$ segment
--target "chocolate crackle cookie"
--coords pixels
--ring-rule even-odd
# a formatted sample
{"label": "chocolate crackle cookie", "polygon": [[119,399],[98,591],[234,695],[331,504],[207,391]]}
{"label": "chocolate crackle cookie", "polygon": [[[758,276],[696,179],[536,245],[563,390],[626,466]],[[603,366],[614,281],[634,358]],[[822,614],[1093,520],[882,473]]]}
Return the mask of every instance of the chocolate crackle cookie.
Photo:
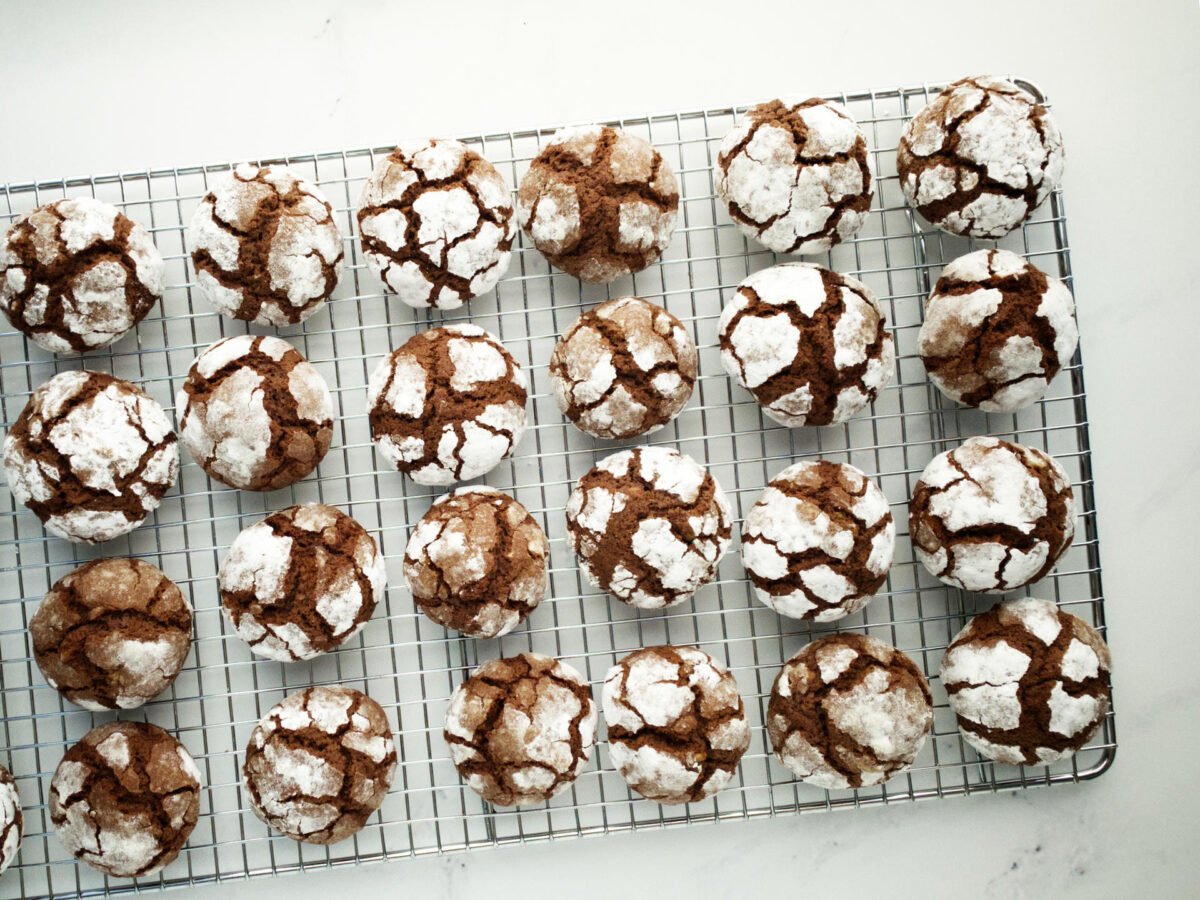
{"label": "chocolate crackle cookie", "polygon": [[164,262],[147,230],[110,205],[89,197],[57,200],[15,220],[0,243],[0,305],[11,324],[44,349],[57,353],[79,353],[111,344],[134,328],[161,297],[164,289]]}
{"label": "chocolate crackle cookie", "polygon": [[362,244],[368,265],[404,303],[416,308],[454,309],[495,287],[509,267],[516,224],[510,189],[494,166],[482,156],[457,140],[435,139],[402,143],[378,164],[364,186],[357,215]]}
{"label": "chocolate crackle cookie", "polygon": [[806,254],[825,252],[836,244],[854,237],[866,220],[873,196],[872,168],[864,134],[842,104],[813,97],[795,105],[776,100],[751,107],[722,143],[715,168],[715,189],[733,221],[744,234],[778,253]]}
{"label": "chocolate crackle cookie", "polygon": [[885,581],[894,556],[895,526],[886,498],[875,483],[854,466],[825,461],[802,461],[785,469],[773,478],[742,523],[742,560],[758,599],[784,616],[821,622],[834,621],[864,608]]}
{"label": "chocolate crackle cookie", "polygon": [[500,806],[520,806],[544,802],[569,787],[590,759],[595,740],[597,713],[587,683],[573,667],[536,653],[522,653],[515,656],[487,661],[453,691],[447,711],[444,732],[454,763],[469,787],[490,803]]}
{"label": "chocolate crackle cookie", "polygon": [[1017,255],[1005,250],[979,250],[960,257],[945,267],[927,303],[919,340],[920,355],[931,380],[950,399],[991,412],[1013,412],[1040,400],[1060,368],[1071,360],[1078,342],[1074,300],[1068,288]]}
{"label": "chocolate crackle cookie", "polygon": [[932,102],[913,117],[902,132],[897,153],[897,166],[901,187],[909,203],[929,222],[947,232],[983,239],[998,239],[1022,224],[1059,184],[1064,164],[1062,136],[1052,115],[1029,94],[1009,80],[979,75],[951,83]]}
{"label": "chocolate crackle cookie", "polygon": [[74,857],[109,875],[127,878],[147,876],[160,870],[175,859],[197,822],[200,802],[200,773],[191,755],[175,738],[155,725],[137,722],[117,721],[94,728],[66,753],[55,772],[50,785],[49,813],[61,843]]}
{"label": "chocolate crackle cookie", "polygon": [[20,799],[15,781],[10,773],[4,766],[0,765],[0,876],[14,860],[20,847],[23,834],[23,817]]}
{"label": "chocolate crackle cookie", "polygon": [[211,477],[227,485],[244,490],[267,491],[288,486],[311,473],[328,451],[332,438],[333,399],[322,375],[288,342],[272,336],[242,335],[219,340],[200,354],[192,364],[182,388],[176,395],[176,409],[182,440],[193,458]]}
{"label": "chocolate crackle cookie", "polygon": [[646,268],[664,254],[675,228],[679,201],[679,187],[673,171],[655,148],[635,135],[607,126],[594,125],[561,129],[544,146],[519,184],[518,213],[521,226],[551,264],[587,283],[606,283]]}
{"label": "chocolate crackle cookie", "polygon": [[336,843],[357,833],[380,806],[392,782],[397,764],[397,755],[386,714],[380,705],[365,694],[342,685],[311,687],[291,695],[268,711],[251,734],[242,771],[251,809],[270,827],[293,840],[326,845]]}
{"label": "chocolate crackle cookie", "polygon": [[783,263],[748,276],[724,308],[718,324],[722,366],[734,381],[751,392],[770,418],[789,427],[843,423],[866,406],[892,378],[895,356],[893,340],[874,294],[860,280],[809,263]]}
{"label": "chocolate crackle cookie", "polygon": [[681,410],[691,396],[697,374],[698,354],[694,342],[680,321],[666,310],[635,296],[607,301],[581,316],[559,341],[551,357],[549,371],[554,396],[562,413],[584,432],[600,438],[620,439],[651,433],[663,427]]}
{"label": "chocolate crackle cookie", "polygon": [[438,498],[414,528],[405,552],[404,575],[418,607],[433,621],[473,637],[494,638],[506,634],[522,622],[546,596],[549,546],[545,533],[524,506],[506,494],[488,487],[464,487]]}
{"label": "chocolate crackle cookie", "polygon": [[394,467],[423,485],[448,485],[485,474],[511,453],[525,431],[527,386],[523,370],[498,339],[476,325],[448,325],[418,333],[378,364],[368,384],[369,419],[372,436],[380,452]]}
{"label": "chocolate crackle cookie", "polygon": [[635,651],[618,662],[607,674],[603,690],[603,706],[608,732],[608,745],[613,764],[632,789],[647,798],[666,804],[702,801],[727,786],[750,743],[750,730],[735,678],[723,665],[695,647],[655,646]]}
{"label": "chocolate crackle cookie", "polygon": [[334,508],[317,502],[285,508],[244,529],[233,542],[217,576],[223,608],[237,632],[256,654],[282,662],[311,659],[336,648],[358,633],[369,619],[386,590],[386,566],[375,541],[356,520]]}
{"label": "chocolate crackle cookie", "polygon": [[168,688],[181,670],[192,642],[192,608],[177,586],[157,568],[141,560],[113,558],[88,562],[57,581],[46,595],[28,625],[36,663],[49,684],[70,701],[90,710],[137,708]]}
{"label": "chocolate crackle cookie", "polygon": [[222,313],[235,319],[276,326],[300,323],[312,315],[331,297],[343,265],[342,239],[329,201],[316,186],[282,165],[262,167],[243,162],[202,199],[191,220],[189,236],[197,282],[209,301]]}
{"label": "chocolate crackle cookie", "polygon": [[1039,765],[1070,757],[1085,744],[1099,728],[1111,705],[1110,653],[1100,634],[1084,621],[1059,609],[1053,602],[1030,598],[1008,600],[977,616],[953,639],[941,663],[941,678],[964,738],[984,757],[1012,765]]}
{"label": "chocolate crackle cookie", "polygon": [[13,497],[37,515],[50,533],[74,542],[100,543],[130,532],[158,507],[165,492],[175,483],[179,461],[176,435],[163,408],[134,385],[104,373],[84,371],[61,372],[36,389],[3,441],[3,465]]}
{"label": "chocolate crackle cookie", "polygon": [[568,540],[588,581],[634,607],[657,610],[684,601],[713,578],[731,539],[732,512],[723,491],[706,469],[690,457],[668,447],[653,446],[621,451],[605,458],[580,479],[569,498],[566,509]]}
{"label": "chocolate crackle cookie", "polygon": [[903,653],[880,640],[857,634],[833,634],[806,645],[784,665],[774,683],[767,713],[767,729],[776,758],[800,779],[828,790],[880,785],[911,764],[923,746],[934,721],[930,686],[918,667]]}
{"label": "chocolate crackle cookie", "polygon": [[1060,464],[1041,450],[989,437],[972,437],[956,448],[938,455],[926,466],[915,488],[910,505],[909,527],[915,553],[929,572],[947,584],[971,591],[1002,594],[1043,578],[1072,543],[1075,526],[1075,508],[1070,480]]}

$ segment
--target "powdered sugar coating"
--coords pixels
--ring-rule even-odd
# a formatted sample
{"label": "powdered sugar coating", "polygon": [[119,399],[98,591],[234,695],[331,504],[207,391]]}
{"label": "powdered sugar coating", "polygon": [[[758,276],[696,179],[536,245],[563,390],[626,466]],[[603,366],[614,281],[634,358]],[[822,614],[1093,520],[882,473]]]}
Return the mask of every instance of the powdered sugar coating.
{"label": "powdered sugar coating", "polygon": [[835,634],[809,643],[784,665],[774,684],[767,714],[767,730],[777,759],[803,781],[832,790],[882,784],[911,764],[924,744],[934,719],[930,689],[922,673],[907,656],[884,642],[858,634]]}
{"label": "powdered sugar coating", "polygon": [[378,164],[363,188],[357,219],[367,264],[408,306],[451,310],[494,288],[509,267],[516,224],[510,189],[493,165],[468,146],[454,140],[435,139],[402,142]]}
{"label": "powdered sugar coating", "polygon": [[452,692],[446,715],[444,734],[454,763],[470,788],[497,806],[520,806],[544,802],[568,788],[589,761],[595,740],[597,712],[586,683],[580,673],[565,663],[534,653],[522,653],[517,656],[487,661]]}
{"label": "powdered sugar coating", "polygon": [[759,600],[785,616],[822,622],[834,621],[857,611],[867,604],[885,580],[894,555],[895,527],[887,500],[876,484],[854,466],[824,461],[801,461],[787,468],[774,477],[745,518],[742,529],[742,560]]}
{"label": "powdered sugar coating", "polygon": [[148,231],[112,206],[89,196],[55,201],[14,220],[0,244],[0,305],[11,324],[44,349],[57,353],[79,353],[109,345],[133,329],[161,297],[164,289],[164,262]]}
{"label": "powdered sugar coating", "polygon": [[229,486],[245,490],[264,491],[284,487],[308,475],[324,457],[332,438],[333,398],[321,373],[285,340],[271,336],[240,335],[216,341],[194,360],[182,389],[176,394],[176,408],[182,440],[193,458],[212,477]]}
{"label": "powdered sugar coating", "polygon": [[964,738],[985,757],[1012,765],[1037,765],[1070,757],[1096,733],[1110,706],[1110,654],[1101,636],[1090,625],[1058,608],[1053,602],[1030,597],[1005,601],[975,618],[953,639],[941,663],[941,677]]}
{"label": "powdered sugar coating", "polygon": [[694,647],[661,646],[641,649],[621,659],[606,675],[602,699],[608,731],[609,752],[614,764],[631,788],[647,798],[666,804],[700,801],[716,793],[728,784],[750,742],[750,731],[734,677],[721,663]]}
{"label": "powdered sugar coating", "polygon": [[851,239],[865,223],[873,195],[872,167],[864,135],[842,104],[813,97],[795,105],[776,100],[752,107],[722,142],[714,172],[716,191],[740,231],[778,253],[810,254],[826,252],[837,243]]}
{"label": "powdered sugar coating", "polygon": [[330,203],[318,187],[282,165],[262,167],[243,162],[224,178],[201,200],[190,222],[189,240],[198,283],[208,300],[226,316],[263,325],[279,326],[299,323],[310,317],[328,300],[337,283],[344,259],[341,236]]}
{"label": "powdered sugar coating", "polygon": [[294,840],[323,845],[332,844],[352,836],[382,804],[397,768],[397,755],[386,714],[379,704],[359,691],[339,685],[311,687],[291,695],[268,711],[251,734],[242,771],[251,808],[260,819],[278,832]]}
{"label": "powdered sugar coating", "polygon": [[605,458],[579,480],[566,505],[568,540],[588,581],[630,605],[644,609],[660,609],[683,601],[716,576],[718,565],[730,542],[732,514],[723,491],[705,468],[688,456],[668,447],[653,446],[621,451]]}
{"label": "powdered sugar coating", "polygon": [[978,250],[956,259],[945,267],[926,306],[919,342],[922,359],[933,383],[949,398],[991,412],[1014,412],[1042,398],[1055,374],[1073,357],[1078,342],[1074,298],[1063,282],[1049,276],[1016,254],[1005,250]]}
{"label": "powdered sugar coating", "polygon": [[60,372],[36,390],[3,440],[3,463],[12,496],[36,514],[50,533],[75,542],[100,543],[132,531],[157,507],[166,491],[175,483],[178,467],[177,440],[164,409],[132,384],[103,373],[83,371]]}
{"label": "powdered sugar coating", "polygon": [[1071,544],[1075,526],[1075,509],[1070,480],[1060,464],[1041,450],[988,437],[974,437],[952,450],[938,455],[927,465],[916,485],[910,507],[910,530],[916,555],[929,572],[947,584],[967,590],[999,594],[1043,578]]}
{"label": "powdered sugar coating", "polygon": [[1054,119],[1045,108],[1019,86],[1002,78],[978,76],[952,83],[911,119],[900,136],[897,164],[901,187],[910,203],[933,225],[951,233],[986,239],[1001,238],[1025,221],[1060,182],[1064,163],[1062,137]]}
{"label": "powdered sugar coating", "polygon": [[23,817],[20,798],[15,781],[7,769],[0,765],[0,876],[12,864],[20,847],[23,834]]}
{"label": "powdered sugar coating", "polygon": [[617,439],[652,433],[663,427],[681,410],[691,396],[698,369],[698,353],[693,340],[680,321],[666,310],[634,296],[607,301],[581,316],[557,343],[550,362],[551,387],[561,412],[583,431],[596,437]]}
{"label": "powdered sugar coating", "polygon": [[525,430],[527,385],[523,370],[497,338],[475,325],[463,324],[437,327],[418,334],[378,363],[368,383],[368,405],[372,436],[380,452],[395,467],[422,485],[447,485],[484,475],[511,454]]}
{"label": "powdered sugar coating", "polygon": [[784,263],[754,273],[740,283],[733,297],[725,304],[718,324],[722,366],[734,381],[751,392],[769,417],[789,427],[843,423],[867,405],[892,378],[895,361],[894,344],[874,294],[859,280],[810,263]]}
{"label": "powdered sugar coating", "polygon": [[260,656],[284,662],[311,659],[337,647],[354,637],[369,619],[386,592],[386,565],[375,541],[357,521],[329,505],[313,503],[283,509],[246,528],[235,539],[222,563],[218,579],[223,611],[243,640]]}

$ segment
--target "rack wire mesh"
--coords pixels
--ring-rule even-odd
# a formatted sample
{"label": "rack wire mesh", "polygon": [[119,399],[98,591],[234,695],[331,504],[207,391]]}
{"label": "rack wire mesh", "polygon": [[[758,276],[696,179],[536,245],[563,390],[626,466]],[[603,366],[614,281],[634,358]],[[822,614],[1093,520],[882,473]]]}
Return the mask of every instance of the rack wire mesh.
{"label": "rack wire mesh", "polygon": [[[1039,404],[1014,415],[986,414],[946,402],[928,382],[915,347],[924,301],[943,263],[972,248],[972,243],[930,229],[905,205],[894,170],[895,148],[903,123],[941,88],[928,85],[837,95],[866,131],[877,173],[875,205],[860,236],[819,261],[865,280],[881,300],[898,347],[897,375],[871,408],[842,427],[789,430],[765,420],[748,394],[732,385],[719,365],[715,327],[723,299],[748,273],[775,263],[777,257],[743,238],[717,205],[711,173],[717,147],[745,107],[632,117],[611,122],[651,141],[674,167],[681,181],[680,225],[661,263],[606,287],[585,285],[553,269],[523,240],[499,289],[452,313],[415,313],[388,296],[363,263],[353,216],[361,185],[387,147],[277,157],[323,187],[343,228],[347,266],[332,302],[302,325],[279,330],[328,378],[337,406],[334,446],[313,477],[265,496],[224,489],[185,457],[178,486],[149,521],[130,535],[91,549],[49,537],[6,489],[0,495],[0,758],[15,775],[25,813],[25,838],[18,860],[0,881],[0,898],[122,893],[524,842],[1079,782],[1109,768],[1117,747],[1112,713],[1087,747],[1069,761],[1035,769],[998,766],[983,760],[960,738],[936,673],[943,649],[971,615],[993,602],[942,586],[915,562],[906,528],[906,500],[928,459],[973,434],[992,434],[1039,447],[1059,458],[1073,478],[1080,518],[1075,544],[1050,576],[1028,591],[1055,601],[1105,631],[1082,361],[1078,354]],[[741,571],[736,538],[717,579],[681,608],[640,614],[585,584],[565,540],[564,504],[575,479],[613,449],[637,443],[670,444],[708,464],[742,517],[771,476],[797,459],[817,456],[855,464],[879,480],[898,523],[897,553],[886,587],[864,611],[828,627],[781,618],[754,599]],[[111,714],[92,714],[70,705],[44,683],[32,659],[27,623],[49,585],[86,559],[125,554],[157,565],[192,596],[196,641],[185,668],[168,694],[122,717],[150,721],[178,735],[202,768],[201,819],[180,857],[158,875],[136,881],[107,878],[68,857],[54,835],[47,809],[49,780],[64,750]],[[517,452],[481,481],[514,494],[542,523],[552,544],[550,597],[518,631],[494,641],[465,640],[417,613],[400,574],[409,529],[430,505],[435,493],[386,468],[372,450],[365,408],[366,379],[376,360],[425,326],[467,318],[500,336],[531,378],[530,426]],[[640,646],[666,642],[698,645],[729,665],[740,686],[754,730],[751,746],[730,788],[704,802],[671,809],[636,797],[613,769],[602,737],[590,765],[568,792],[544,806],[518,812],[490,807],[461,783],[439,732],[450,691],[482,660],[530,649],[566,659],[597,687],[614,661]],[[772,759],[763,722],[772,681],[781,663],[816,635],[834,630],[873,634],[907,651],[931,679],[936,705],[933,735],[912,768],[880,787],[828,792],[798,782]],[[288,665],[258,660],[222,622],[215,580],[224,551],[241,528],[286,505],[315,500],[340,506],[375,534],[388,561],[388,596],[359,638],[324,658]],[[59,371],[86,366],[133,380],[168,409],[196,353],[220,337],[249,329],[219,315],[198,295],[185,242],[186,223],[212,181],[229,172],[225,163],[1,186],[0,226],[41,203],[88,194],[108,200],[150,229],[168,264],[168,288],[160,308],[114,347],[79,358],[53,358],[13,331],[0,333],[1,419],[10,426],[35,387]],[[258,718],[285,695],[308,684],[348,683],[384,705],[395,726],[401,767],[381,809],[354,838],[332,847],[305,846],[274,835],[250,812],[240,784],[240,756]],[[630,292],[665,305],[689,327],[701,350],[701,372],[692,401],[671,425],[641,442],[598,442],[565,423],[550,394],[546,366],[557,337],[586,307]],[[999,243],[1071,283],[1065,202],[1056,190],[1025,226]],[[554,128],[465,137],[515,185]]]}

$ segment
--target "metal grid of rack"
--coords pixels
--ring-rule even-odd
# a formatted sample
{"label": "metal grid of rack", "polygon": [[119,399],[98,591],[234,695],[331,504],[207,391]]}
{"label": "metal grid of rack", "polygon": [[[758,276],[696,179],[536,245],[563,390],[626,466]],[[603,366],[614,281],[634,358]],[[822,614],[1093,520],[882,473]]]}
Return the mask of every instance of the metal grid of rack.
{"label": "metal grid of rack", "polygon": [[[915,562],[907,534],[907,499],[927,460],[972,434],[992,434],[1039,447],[1057,456],[1072,476],[1080,518],[1075,544],[1051,575],[1028,592],[1051,599],[1104,630],[1103,602],[1081,358],[1064,369],[1042,402],[1017,414],[989,415],[946,402],[927,380],[915,347],[924,301],[942,265],[973,245],[929,228],[905,205],[895,173],[895,147],[905,119],[931,99],[939,85],[837,95],[865,129],[877,175],[875,205],[859,237],[818,261],[863,279],[878,295],[897,343],[897,371],[872,408],[841,427],[789,430],[765,420],[748,394],[732,385],[719,365],[715,327],[723,299],[746,274],[776,262],[774,255],[745,240],[718,208],[711,173],[717,147],[745,107],[634,117],[612,122],[651,141],[678,173],[681,185],[679,228],[661,263],[609,286],[588,286],[554,270],[522,239],[499,289],[452,313],[416,313],[389,297],[362,262],[353,216],[361,185],[387,147],[276,158],[320,184],[334,205],[345,238],[346,268],[333,301],[304,324],[280,330],[327,377],[337,405],[334,445],[314,476],[284,490],[256,496],[215,485],[184,453],[179,483],[150,520],[130,535],[93,549],[47,537],[37,519],[0,490],[0,757],[17,779],[25,814],[25,839],[17,862],[0,881],[0,898],[119,893],[523,842],[1077,782],[1107,770],[1116,747],[1112,713],[1087,747],[1068,762],[1038,768],[999,767],[981,759],[960,739],[936,673],[943,649],[968,618],[993,602],[942,586]],[[886,586],[866,609],[829,627],[781,618],[754,599],[741,569],[736,537],[717,578],[690,603],[657,613],[638,613],[586,585],[566,544],[563,507],[575,479],[613,449],[638,443],[670,444],[706,463],[730,496],[739,520],[771,477],[794,460],[819,456],[856,465],[879,480],[899,525],[896,558]],[[133,882],[106,878],[66,855],[53,833],[46,806],[51,776],[65,749],[110,715],[74,708],[44,683],[33,661],[26,626],[48,586],[85,560],[122,554],[141,557],[161,568],[189,594],[195,607],[195,643],[185,668],[169,693],[121,717],[148,720],[176,734],[199,762],[204,783],[199,823],[178,859],[157,876]],[[409,529],[429,506],[435,493],[388,469],[372,449],[365,410],[366,379],[376,360],[423,327],[466,318],[497,334],[531,377],[530,426],[515,454],[481,480],[515,495],[543,525],[551,542],[550,596],[518,631],[494,641],[465,640],[417,613],[400,574]],[[739,683],[754,730],[753,742],[728,790],[680,809],[636,798],[612,768],[602,734],[591,763],[570,790],[547,805],[518,812],[489,807],[460,782],[439,732],[451,689],[484,659],[530,649],[564,658],[597,686],[615,660],[640,646],[663,642],[696,644],[728,664]],[[840,630],[873,634],[907,651],[931,679],[936,705],[933,734],[913,767],[881,787],[831,793],[798,782],[771,758],[763,721],[772,682],[781,663],[817,634]],[[221,619],[215,573],[234,535],[269,511],[313,499],[340,506],[375,534],[388,561],[388,596],[359,638],[317,661],[285,665],[256,659]],[[248,329],[215,313],[197,291],[184,238],[191,211],[229,163],[0,186],[0,227],[31,208],[64,196],[93,195],[113,203],[150,229],[167,262],[168,286],[162,305],[114,347],[79,358],[53,358],[12,331],[0,333],[0,422],[12,424],[34,388],[58,371],[87,366],[138,382],[168,410],[194,356],[215,339]],[[240,786],[240,757],[254,724],[281,697],[306,685],[336,682],[363,689],[385,707],[396,729],[401,766],[381,810],[357,836],[331,848],[302,845],[272,834],[251,813]],[[691,329],[701,351],[701,371],[692,400],[673,424],[641,441],[603,443],[578,432],[561,417],[550,394],[546,366],[556,339],[583,310],[608,297],[632,293],[665,305]],[[1064,197],[1056,191],[1025,226],[1000,242],[1071,283]],[[463,137],[515,185],[554,128]]]}

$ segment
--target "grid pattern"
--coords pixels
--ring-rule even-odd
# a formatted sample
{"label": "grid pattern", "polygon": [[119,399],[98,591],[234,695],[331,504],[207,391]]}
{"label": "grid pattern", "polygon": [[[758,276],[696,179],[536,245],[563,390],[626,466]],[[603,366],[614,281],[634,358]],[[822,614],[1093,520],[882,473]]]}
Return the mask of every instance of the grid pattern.
{"label": "grid pattern", "polygon": [[[345,235],[346,268],[333,301],[304,324],[280,330],[328,379],[337,406],[334,445],[315,475],[287,489],[259,495],[224,489],[184,456],[179,485],[140,529],[96,549],[47,537],[37,520],[0,491],[0,758],[16,776],[25,811],[25,840],[17,862],[0,883],[0,898],[118,893],[522,842],[1075,782],[1103,773],[1116,747],[1112,717],[1074,760],[1047,767],[1011,768],[982,761],[959,736],[936,673],[943,650],[969,617],[993,602],[945,587],[916,564],[907,533],[907,498],[927,461],[970,435],[991,434],[1046,449],[1071,473],[1081,518],[1074,547],[1033,591],[1105,630],[1082,366],[1078,354],[1041,403],[1017,414],[991,415],[949,403],[927,381],[916,348],[923,303],[942,265],[973,245],[925,227],[904,203],[895,172],[895,149],[903,122],[940,89],[924,85],[839,96],[866,131],[877,175],[875,204],[860,236],[818,261],[862,279],[878,294],[897,344],[897,373],[872,407],[842,427],[790,430],[765,420],[748,394],[733,386],[720,367],[715,328],[723,298],[750,272],[772,265],[777,257],[744,239],[717,206],[711,172],[718,145],[745,108],[635,117],[612,122],[653,142],[675,169],[681,181],[680,225],[662,262],[608,287],[580,285],[522,242],[499,289],[452,313],[413,312],[387,296],[362,261],[353,215],[361,185],[387,147],[277,158],[323,186]],[[626,607],[585,584],[566,543],[563,507],[575,479],[615,448],[639,443],[670,444],[706,463],[731,498],[739,523],[770,477],[797,459],[819,457],[853,463],[879,480],[898,524],[897,556],[885,588],[866,609],[830,627],[785,620],[754,600],[741,568],[736,537],[716,580],[683,606],[651,614]],[[201,766],[204,785],[199,823],[180,857],[159,875],[136,882],[106,878],[69,858],[53,835],[46,806],[50,778],[65,749],[110,715],[76,709],[45,684],[32,660],[26,625],[49,585],[88,558],[138,556],[161,568],[192,597],[196,641],[185,668],[168,694],[123,717],[151,721],[178,736]],[[449,633],[417,613],[400,576],[405,540],[435,494],[382,465],[370,442],[365,406],[366,378],[378,359],[423,327],[467,318],[498,335],[530,375],[530,426],[515,454],[481,480],[516,496],[544,526],[551,543],[550,597],[519,630],[496,641],[474,641]],[[591,763],[570,790],[545,806],[517,812],[490,807],[462,785],[439,732],[450,691],[482,660],[530,649],[564,658],[598,688],[609,666],[632,649],[663,642],[696,644],[728,665],[739,682],[754,731],[752,745],[729,789],[702,803],[666,808],[632,795],[611,765],[603,733]],[[936,706],[933,735],[912,768],[881,787],[831,793],[798,782],[772,759],[763,722],[771,685],[781,663],[816,635],[834,631],[869,633],[906,650],[931,679]],[[286,665],[256,659],[221,620],[215,577],[225,550],[241,528],[286,505],[316,500],[338,505],[376,534],[388,563],[388,596],[359,638],[324,658]],[[355,838],[329,848],[304,845],[273,835],[251,814],[239,782],[240,755],[259,716],[288,693],[307,685],[339,682],[364,690],[383,705],[396,728],[401,767],[381,810]],[[550,393],[547,366],[556,339],[583,310],[604,299],[631,293],[665,305],[691,329],[701,353],[701,371],[692,400],[676,420],[647,441],[596,441],[563,421]],[[115,347],[87,355],[81,364],[137,382],[168,410],[194,356],[212,341],[248,328],[218,315],[197,292],[185,245],[185,228],[198,201],[229,163],[0,186],[0,223],[62,196],[93,195],[114,203],[151,230],[169,268],[162,306]],[[56,372],[81,367],[78,358],[52,358],[11,331],[0,333],[1,421],[12,424],[33,389]],[[1064,198],[1056,191],[1024,227],[999,243],[1071,283]],[[553,129],[464,137],[515,185]]]}

